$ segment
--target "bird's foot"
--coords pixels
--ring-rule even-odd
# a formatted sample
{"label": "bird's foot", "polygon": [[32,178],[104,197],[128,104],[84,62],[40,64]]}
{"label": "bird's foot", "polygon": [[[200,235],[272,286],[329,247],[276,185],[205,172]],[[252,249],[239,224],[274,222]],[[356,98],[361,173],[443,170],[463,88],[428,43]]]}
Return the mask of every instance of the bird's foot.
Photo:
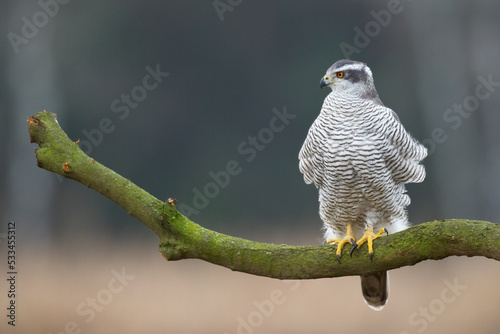
{"label": "bird's foot", "polygon": [[337,248],[336,255],[338,262],[340,263],[341,252],[343,248],[346,243],[349,243],[353,245],[353,247],[351,250],[351,255],[353,251],[357,246],[356,240],[352,232],[352,229],[350,225],[347,226],[347,231],[345,237],[342,239],[329,239],[325,242],[328,244],[332,243],[336,243],[337,244]]}
{"label": "bird's foot", "polygon": [[389,234],[388,233],[387,229],[383,228],[377,233],[378,234],[373,233],[373,229],[372,227],[368,227],[361,239],[358,241],[357,245],[357,249],[359,249],[362,244],[366,242],[368,243],[368,248],[371,261],[373,261],[373,240],[378,238],[382,236],[383,233]]}

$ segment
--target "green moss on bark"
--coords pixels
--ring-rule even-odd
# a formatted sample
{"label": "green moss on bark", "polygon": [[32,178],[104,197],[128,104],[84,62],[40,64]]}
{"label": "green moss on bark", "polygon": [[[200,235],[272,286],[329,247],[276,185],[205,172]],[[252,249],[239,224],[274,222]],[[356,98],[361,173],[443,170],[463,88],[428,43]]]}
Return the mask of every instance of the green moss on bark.
{"label": "green moss on bark", "polygon": [[483,256],[500,261],[500,229],[498,225],[482,221],[452,219],[418,225],[404,231],[374,240],[374,259],[370,261],[366,244],[349,256],[349,246],[342,251],[342,263],[338,263],[335,256],[336,246],[292,246],[261,243],[234,237],[206,229],[191,221],[176,210],[175,200],[169,199],[165,204],[131,182],[87,156],[79,147],[77,142],[70,140],[57,123],[55,114],[41,112],[27,119],[31,142],[39,144],[39,148],[35,150],[38,166],[81,183],[109,198],[156,233],[160,239],[159,251],[168,261],[195,258],[207,261],[234,270],[256,275],[282,279],[307,279],[356,275],[364,275],[411,265],[430,259],[437,260],[450,256]]}

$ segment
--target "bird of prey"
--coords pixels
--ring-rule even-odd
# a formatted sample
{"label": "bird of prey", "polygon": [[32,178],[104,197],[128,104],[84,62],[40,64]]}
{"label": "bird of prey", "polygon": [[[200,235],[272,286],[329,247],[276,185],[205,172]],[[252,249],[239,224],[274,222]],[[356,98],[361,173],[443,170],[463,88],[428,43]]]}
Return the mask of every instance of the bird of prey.
{"label": "bird of prey", "polygon": [[[365,63],[349,60],[339,60],[330,67],[320,82],[320,87],[329,86],[333,91],[325,98],[320,114],[312,125],[299,154],[299,167],[307,184],[313,183],[319,189],[319,213],[324,225],[324,236],[326,243],[338,243],[336,254],[339,262],[342,248],[347,242],[353,245],[351,253],[367,241],[370,259],[373,255],[373,240],[385,233],[393,233],[406,229],[409,225],[406,208],[410,203],[410,199],[405,190],[405,183],[419,183],[425,179],[425,168],[419,163],[427,156],[427,149],[416,140],[406,131],[395,112],[383,105],[375,88],[371,70]],[[389,283],[387,271],[361,277],[362,292],[366,303],[375,310],[381,310],[386,304],[389,293]]]}

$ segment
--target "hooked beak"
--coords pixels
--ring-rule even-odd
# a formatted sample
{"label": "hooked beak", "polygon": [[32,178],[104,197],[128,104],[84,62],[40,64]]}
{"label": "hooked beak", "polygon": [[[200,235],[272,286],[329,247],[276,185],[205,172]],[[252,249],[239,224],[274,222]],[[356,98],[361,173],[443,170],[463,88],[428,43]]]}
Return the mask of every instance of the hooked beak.
{"label": "hooked beak", "polygon": [[328,86],[330,83],[330,82],[327,78],[327,76],[324,76],[320,81],[320,86],[321,90],[324,86]]}

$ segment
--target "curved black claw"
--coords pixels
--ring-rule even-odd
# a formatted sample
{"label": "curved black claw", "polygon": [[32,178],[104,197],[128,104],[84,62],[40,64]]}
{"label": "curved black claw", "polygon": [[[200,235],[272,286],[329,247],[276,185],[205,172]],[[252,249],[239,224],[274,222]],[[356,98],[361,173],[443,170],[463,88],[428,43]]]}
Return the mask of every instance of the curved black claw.
{"label": "curved black claw", "polygon": [[357,250],[358,244],[351,238],[350,240],[353,245],[353,247],[351,249],[350,253],[350,257],[352,257],[352,255],[355,249],[356,250]]}
{"label": "curved black claw", "polygon": [[370,259],[372,263],[373,261],[373,253],[369,253]]}
{"label": "curved black claw", "polygon": [[341,264],[340,257],[339,255],[336,255],[337,259],[340,265],[340,262]]}
{"label": "curved black claw", "polygon": [[389,235],[388,230],[385,228],[383,228],[385,233],[387,234],[385,235]]}

